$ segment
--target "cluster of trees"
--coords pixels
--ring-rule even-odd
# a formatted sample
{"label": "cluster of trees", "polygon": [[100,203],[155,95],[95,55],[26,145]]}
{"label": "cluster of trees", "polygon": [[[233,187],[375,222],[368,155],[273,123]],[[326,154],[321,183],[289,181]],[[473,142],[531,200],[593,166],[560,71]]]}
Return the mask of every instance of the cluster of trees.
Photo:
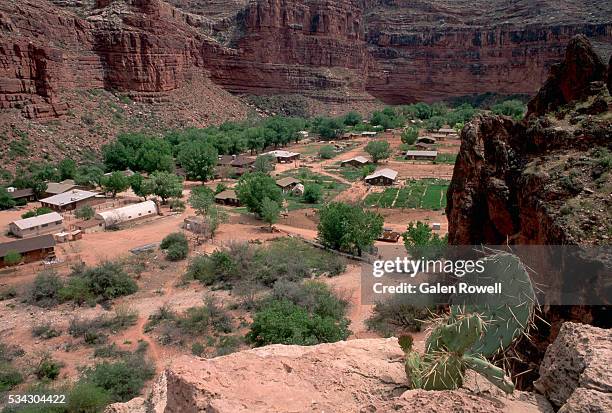
{"label": "cluster of trees", "polygon": [[361,257],[362,251],[373,245],[374,241],[382,235],[384,219],[381,215],[372,211],[368,211],[357,205],[351,205],[339,202],[333,202],[324,206],[320,211],[320,221],[318,225],[318,239],[326,246],[333,249],[357,254]]}

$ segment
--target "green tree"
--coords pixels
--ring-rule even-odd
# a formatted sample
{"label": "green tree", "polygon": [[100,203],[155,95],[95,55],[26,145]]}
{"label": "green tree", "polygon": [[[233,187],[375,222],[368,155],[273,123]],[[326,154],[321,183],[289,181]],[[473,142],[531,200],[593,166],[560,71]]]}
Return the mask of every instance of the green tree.
{"label": "green tree", "polygon": [[153,194],[152,184],[147,184],[143,176],[139,173],[135,173],[129,178],[130,186],[132,190],[137,196],[142,197],[146,200],[148,196]]}
{"label": "green tree", "polygon": [[58,165],[60,176],[61,180],[69,179],[73,179],[75,177],[77,169],[77,165],[75,161],[69,158],[65,158],[65,159],[61,161]]}
{"label": "green tree", "polygon": [[169,198],[178,198],[182,197],[183,184],[180,178],[176,175],[171,173],[158,171],[152,174],[145,184],[145,191],[158,196],[162,199],[162,203],[166,203]]}
{"label": "green tree", "polygon": [[434,259],[441,257],[448,242],[447,236],[441,237],[437,234],[433,233],[432,229],[427,224],[417,220],[416,224],[412,222],[408,226],[407,231],[403,233],[403,239],[406,250],[412,257],[422,257]]}
{"label": "green tree", "polygon": [[275,167],[276,160],[270,155],[263,155],[257,157],[253,165],[254,172],[259,172],[263,173],[268,174],[273,171],[274,171]]}
{"label": "green tree", "polygon": [[401,136],[401,140],[404,144],[413,145],[416,141],[418,137],[419,133],[418,128],[414,127],[410,127],[403,131],[403,132]]}
{"label": "green tree", "polygon": [[319,118],[315,124],[314,131],[320,135],[322,139],[327,140],[331,140],[336,138],[341,135],[344,131],[344,124],[340,120],[332,118]]}
{"label": "green tree", "polygon": [[108,193],[109,191],[114,199],[118,193],[126,190],[130,187],[130,183],[127,177],[125,177],[123,173],[119,171],[114,171],[110,176],[106,176],[102,178],[101,185],[104,191]]}
{"label": "green tree", "polygon": [[53,210],[47,207],[40,207],[31,210],[21,215],[21,218],[25,219],[31,217],[38,216],[46,214],[53,212]]}
{"label": "green tree", "polygon": [[360,114],[356,112],[352,111],[344,115],[343,122],[345,125],[354,126],[361,123],[362,122],[362,118]]}
{"label": "green tree", "polygon": [[320,185],[312,183],[313,184],[307,184],[304,189],[303,198],[306,203],[312,204],[316,204],[321,200],[322,196],[322,188]]}
{"label": "green tree", "polygon": [[367,144],[365,150],[372,158],[373,162],[376,163],[381,160],[386,159],[390,156],[391,152],[389,142],[381,140],[372,141]]}
{"label": "green tree", "polygon": [[280,207],[279,203],[267,197],[262,200],[261,211],[261,216],[264,221],[269,224],[270,233],[272,229],[273,224],[277,222],[280,214]]}
{"label": "green tree", "polygon": [[239,180],[236,190],[239,199],[242,204],[246,206],[247,210],[256,214],[262,217],[262,208],[263,200],[267,198],[280,204],[282,200],[282,193],[280,189],[276,184],[273,178],[261,172],[255,172],[243,175]]}
{"label": "green tree", "polygon": [[13,266],[18,264],[22,261],[22,257],[21,254],[16,251],[11,250],[6,253],[3,259],[4,263],[8,266]]}
{"label": "green tree", "polygon": [[93,218],[95,215],[95,211],[91,206],[87,205],[83,206],[84,207],[78,208],[75,212],[75,217],[81,219],[89,220]]}
{"label": "green tree", "polygon": [[10,209],[16,205],[16,203],[4,187],[0,187],[0,210]]}
{"label": "green tree", "polygon": [[526,111],[526,106],[522,101],[515,99],[511,100],[507,100],[503,102],[497,104],[491,107],[491,111],[495,114],[501,115],[510,116],[518,120],[522,119]]}
{"label": "green tree", "polygon": [[333,249],[356,253],[360,256],[363,249],[373,245],[374,241],[382,234],[384,221],[381,215],[364,209],[356,205],[351,205],[339,202],[333,202],[324,206],[319,213],[320,219],[318,226],[318,237],[323,244]]}
{"label": "green tree", "polygon": [[80,166],[77,170],[74,177],[75,182],[77,185],[88,186],[92,186],[94,187],[100,185],[104,175],[104,171],[101,167],[94,165],[89,165],[85,166]]}
{"label": "green tree", "polygon": [[147,139],[138,150],[136,153],[135,164],[135,169],[139,171],[145,171],[149,173],[157,171],[170,172],[174,170],[174,161],[172,155],[172,149],[169,143],[161,139]]}
{"label": "green tree", "polygon": [[215,168],[218,161],[218,151],[211,145],[202,141],[193,141],[191,142],[186,142],[180,145],[179,151],[177,159],[179,163],[185,170],[189,179],[198,180],[203,182],[214,177]]}
{"label": "green tree", "polygon": [[201,186],[193,189],[190,194],[188,201],[189,203],[196,212],[196,214],[201,216],[205,216],[212,205],[214,205],[214,195],[213,191],[209,188],[205,186]]}

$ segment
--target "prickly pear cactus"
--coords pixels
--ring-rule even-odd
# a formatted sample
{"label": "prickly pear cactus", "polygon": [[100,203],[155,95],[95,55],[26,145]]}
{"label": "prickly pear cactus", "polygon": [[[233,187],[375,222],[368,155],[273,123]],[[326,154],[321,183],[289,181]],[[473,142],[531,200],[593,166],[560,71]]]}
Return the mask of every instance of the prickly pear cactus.
{"label": "prickly pear cactus", "polygon": [[528,273],[525,267],[518,257],[511,254],[501,252],[483,259],[485,271],[475,279],[465,280],[472,284],[492,284],[498,282],[502,283],[502,296],[482,295],[457,295],[452,297],[451,304],[458,303],[452,307],[451,312],[461,311],[480,314],[484,322],[484,333],[474,344],[469,352],[489,357],[505,349],[516,339],[527,332],[533,320],[534,310],[536,306],[536,295]]}

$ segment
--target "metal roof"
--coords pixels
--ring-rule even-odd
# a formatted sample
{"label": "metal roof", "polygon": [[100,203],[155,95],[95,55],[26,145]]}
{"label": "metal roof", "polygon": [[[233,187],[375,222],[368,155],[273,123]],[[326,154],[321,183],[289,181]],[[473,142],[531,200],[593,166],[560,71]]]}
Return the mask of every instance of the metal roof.
{"label": "metal roof", "polygon": [[45,214],[41,215],[23,219],[14,221],[12,224],[23,230],[38,227],[47,224],[54,223],[58,221],[63,221],[63,217],[59,213],[55,212]]}
{"label": "metal roof", "polygon": [[228,199],[238,199],[235,190],[229,189],[223,191],[216,195],[215,194],[215,199],[223,200]]}
{"label": "metal roof", "polygon": [[74,183],[70,183],[60,182],[62,183],[49,182],[45,191],[46,193],[53,194],[61,194],[68,191],[72,189],[76,186]]}
{"label": "metal roof", "polygon": [[377,170],[370,175],[366,176],[365,179],[366,180],[372,179],[383,176],[392,180],[395,180],[398,174],[398,172],[389,168],[385,168]]}
{"label": "metal roof", "polygon": [[438,152],[436,151],[426,151],[412,150],[408,150],[410,151],[406,151],[405,156],[414,156],[433,157],[437,157]]}
{"label": "metal roof", "polygon": [[43,235],[43,236],[28,238],[4,243],[0,243],[0,257],[4,257],[10,251],[14,251],[21,254],[42,249],[54,247],[56,243],[53,235]]}
{"label": "metal roof", "polygon": [[354,161],[365,164],[371,162],[366,157],[362,156],[357,156],[352,158],[342,161],[342,163],[344,163]]}
{"label": "metal roof", "polygon": [[283,188],[293,184],[297,184],[301,183],[301,181],[295,178],[291,177],[286,177],[276,181],[276,184],[281,187],[283,187]]}
{"label": "metal roof", "polygon": [[99,194],[94,192],[81,190],[73,190],[59,194],[40,200],[42,204],[43,203],[61,206],[75,202],[80,201],[94,197]]}
{"label": "metal roof", "polygon": [[133,204],[122,207],[116,209],[98,212],[95,216],[96,219],[103,220],[106,224],[111,223],[116,224],[145,216],[152,215],[157,213],[157,207],[154,201],[147,201],[139,203]]}
{"label": "metal roof", "polygon": [[301,155],[299,153],[282,150],[274,150],[263,154],[264,155],[269,155],[277,157],[292,157]]}

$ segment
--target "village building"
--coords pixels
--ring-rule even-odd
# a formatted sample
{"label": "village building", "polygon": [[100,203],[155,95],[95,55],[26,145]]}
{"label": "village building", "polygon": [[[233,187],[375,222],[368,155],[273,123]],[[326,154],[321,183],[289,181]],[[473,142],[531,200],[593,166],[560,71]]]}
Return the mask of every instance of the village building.
{"label": "village building", "polygon": [[367,184],[374,185],[392,185],[395,181],[399,172],[389,168],[384,168],[378,170],[367,176],[364,179]]}
{"label": "village building", "polygon": [[291,190],[292,194],[293,194],[297,196],[301,196],[304,194],[305,188],[303,184],[299,183]]}
{"label": "village building", "polygon": [[235,191],[236,190],[229,189],[221,192],[215,195],[215,202],[219,204],[233,206],[240,206],[240,202]]}
{"label": "village building", "polygon": [[261,155],[268,155],[276,158],[277,163],[289,163],[300,159],[300,153],[293,152],[282,150],[274,150]]}
{"label": "village building", "polygon": [[18,220],[14,221],[9,224],[9,231],[18,238],[25,238],[60,232],[63,230],[64,226],[63,217],[56,212],[52,212],[46,214]]}
{"label": "village building", "polygon": [[219,155],[217,166],[229,166],[237,168],[247,168],[254,164],[255,160],[254,158],[241,155]]}
{"label": "village building", "polygon": [[377,132],[373,131],[365,131],[361,133],[362,136],[371,137],[373,137],[377,135]]}
{"label": "village building", "polygon": [[102,198],[95,198],[99,195],[95,192],[76,189],[46,198],[40,200],[42,206],[46,207],[58,212],[73,210],[86,205],[91,205],[101,201]]}
{"label": "village building", "polygon": [[405,152],[405,159],[410,160],[421,160],[434,161],[437,157],[437,151],[427,150],[410,150]]}
{"label": "village building", "polygon": [[435,144],[437,143],[436,139],[430,136],[424,136],[416,139],[416,143]]}
{"label": "village building", "polygon": [[8,187],[6,190],[11,198],[15,201],[19,203],[24,203],[36,201],[36,197],[33,189],[29,188],[23,189],[19,189],[12,187]]}
{"label": "village building", "polygon": [[76,183],[72,180],[65,180],[59,183],[53,182],[48,182],[47,187],[45,191],[45,196],[49,197],[60,194],[64,193],[77,188]]}
{"label": "village building", "polygon": [[418,142],[413,146],[418,150],[429,151],[436,151],[437,149],[437,145],[433,144],[430,144]]}
{"label": "village building", "polygon": [[104,225],[104,221],[96,219],[85,220],[76,222],[71,226],[76,230],[82,233],[88,234],[102,231],[105,229]]}
{"label": "village building", "polygon": [[352,158],[344,160],[340,163],[342,167],[349,165],[355,167],[359,167],[367,165],[371,163],[371,161],[367,158],[363,156],[357,156]]}
{"label": "village building", "polygon": [[284,192],[288,192],[292,190],[299,184],[301,184],[301,181],[295,178],[291,177],[286,177],[280,179],[276,181],[276,185],[280,187],[283,191]]}
{"label": "village building", "polygon": [[[134,174],[135,173],[128,168],[126,170],[120,171],[123,176],[127,178],[132,177]],[[110,176],[115,172],[108,172],[103,175],[107,177]]]}
{"label": "village building", "polygon": [[203,217],[197,216],[190,216],[185,218],[183,224],[183,228],[197,234],[202,234],[206,232],[208,227],[206,221]]}
{"label": "village building", "polygon": [[453,135],[457,135],[457,131],[455,129],[451,128],[440,128],[436,133],[443,134],[446,136]]}
{"label": "village building", "polygon": [[158,211],[156,203],[150,200],[144,202],[128,205],[123,207],[105,211],[98,212],[95,216],[95,219],[103,222],[105,228],[136,221],[149,217],[157,215]]}
{"label": "village building", "polygon": [[4,259],[10,252],[20,253],[23,264],[46,259],[55,258],[55,249],[56,242],[52,234],[45,235],[8,242],[0,243],[0,268],[8,266]]}
{"label": "village building", "polygon": [[438,133],[433,133],[432,132],[431,137],[437,140],[441,141],[445,140],[447,136],[446,134]]}

